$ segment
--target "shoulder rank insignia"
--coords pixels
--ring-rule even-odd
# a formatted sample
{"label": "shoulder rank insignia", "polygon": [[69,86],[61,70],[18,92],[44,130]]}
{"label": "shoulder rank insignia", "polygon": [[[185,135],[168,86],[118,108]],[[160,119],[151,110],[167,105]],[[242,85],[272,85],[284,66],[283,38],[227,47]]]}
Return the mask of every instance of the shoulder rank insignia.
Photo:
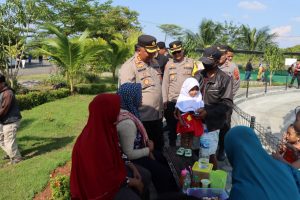
{"label": "shoulder rank insignia", "polygon": [[143,81],[145,85],[149,85],[149,81],[150,80],[146,79]]}

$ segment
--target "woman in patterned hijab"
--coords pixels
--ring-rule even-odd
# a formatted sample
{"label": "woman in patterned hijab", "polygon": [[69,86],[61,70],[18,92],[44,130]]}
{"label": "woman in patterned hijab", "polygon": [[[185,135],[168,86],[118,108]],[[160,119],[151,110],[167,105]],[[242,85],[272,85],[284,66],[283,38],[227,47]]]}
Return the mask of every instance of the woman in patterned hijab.
{"label": "woman in patterned hijab", "polygon": [[117,93],[121,98],[121,110],[118,119],[117,130],[119,135],[121,147],[123,151],[128,157],[132,162],[143,167],[147,169],[151,172],[152,176],[152,180],[155,187],[158,193],[164,193],[176,190],[177,189],[171,172],[168,168],[168,166],[163,164],[163,160],[162,155],[158,152],[154,152],[154,145],[152,141],[148,139],[147,133],[142,123],[139,119],[140,117],[138,109],[141,104],[142,98],[142,88],[140,83],[123,83],[120,87]]}
{"label": "woman in patterned hijab", "polygon": [[125,83],[121,85],[117,93],[118,94],[120,95],[121,99],[121,108],[126,110],[133,114],[133,115],[139,119],[140,119],[139,109],[138,111],[138,109],[141,104],[142,100],[142,87],[140,83]]}

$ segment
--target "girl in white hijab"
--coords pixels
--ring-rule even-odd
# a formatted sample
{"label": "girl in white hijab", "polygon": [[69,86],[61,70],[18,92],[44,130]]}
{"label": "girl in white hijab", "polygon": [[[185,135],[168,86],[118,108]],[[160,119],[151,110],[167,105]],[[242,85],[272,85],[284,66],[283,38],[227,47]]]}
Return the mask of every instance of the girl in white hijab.
{"label": "girl in white hijab", "polygon": [[200,137],[203,133],[203,127],[201,119],[197,117],[197,113],[196,111],[200,108],[204,107],[204,102],[203,102],[201,93],[199,90],[199,84],[196,79],[191,77],[186,79],[183,84],[178,98],[175,107],[176,108],[175,112],[175,116],[178,120],[177,127],[177,133],[181,135],[181,147],[177,151],[177,155],[183,155],[187,157],[192,156],[192,151],[191,149],[193,140],[193,136]]}

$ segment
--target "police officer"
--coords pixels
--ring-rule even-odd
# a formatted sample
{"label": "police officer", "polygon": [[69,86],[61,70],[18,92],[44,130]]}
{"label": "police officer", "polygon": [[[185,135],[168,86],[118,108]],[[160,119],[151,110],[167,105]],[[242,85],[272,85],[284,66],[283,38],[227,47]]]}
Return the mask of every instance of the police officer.
{"label": "police officer", "polygon": [[162,86],[163,101],[164,107],[164,113],[169,131],[169,146],[176,146],[176,138],[177,136],[176,131],[176,127],[177,121],[174,116],[175,105],[181,89],[182,85],[186,78],[191,77],[192,71],[195,64],[194,60],[191,59],[184,56],[184,53],[181,41],[174,41],[169,44],[169,49],[173,56],[173,59],[169,59],[165,69]]}
{"label": "police officer", "polygon": [[234,56],[234,51],[230,46],[224,45],[220,45],[219,47],[224,49],[225,51],[226,57],[227,59],[225,63],[221,66],[219,68],[232,78],[233,82],[233,97],[234,97],[238,90],[240,86],[240,75],[239,70],[237,65],[232,61]]}
{"label": "police officer", "polygon": [[159,65],[154,58],[157,52],[156,38],[152,36],[148,35],[141,35],[138,39],[135,55],[127,60],[121,67],[119,73],[119,85],[127,82],[138,83],[142,83],[142,104],[139,109],[142,122],[150,138],[154,142],[155,150],[162,150],[163,146],[162,114],[162,106],[161,73]]}

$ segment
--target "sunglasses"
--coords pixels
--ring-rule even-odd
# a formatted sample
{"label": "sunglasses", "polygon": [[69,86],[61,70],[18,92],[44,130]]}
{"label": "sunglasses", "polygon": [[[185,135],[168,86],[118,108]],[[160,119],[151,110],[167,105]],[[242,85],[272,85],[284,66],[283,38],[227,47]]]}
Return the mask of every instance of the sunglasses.
{"label": "sunglasses", "polygon": [[181,53],[183,51],[179,50],[181,51],[175,51],[171,53],[174,55],[178,53]]}

